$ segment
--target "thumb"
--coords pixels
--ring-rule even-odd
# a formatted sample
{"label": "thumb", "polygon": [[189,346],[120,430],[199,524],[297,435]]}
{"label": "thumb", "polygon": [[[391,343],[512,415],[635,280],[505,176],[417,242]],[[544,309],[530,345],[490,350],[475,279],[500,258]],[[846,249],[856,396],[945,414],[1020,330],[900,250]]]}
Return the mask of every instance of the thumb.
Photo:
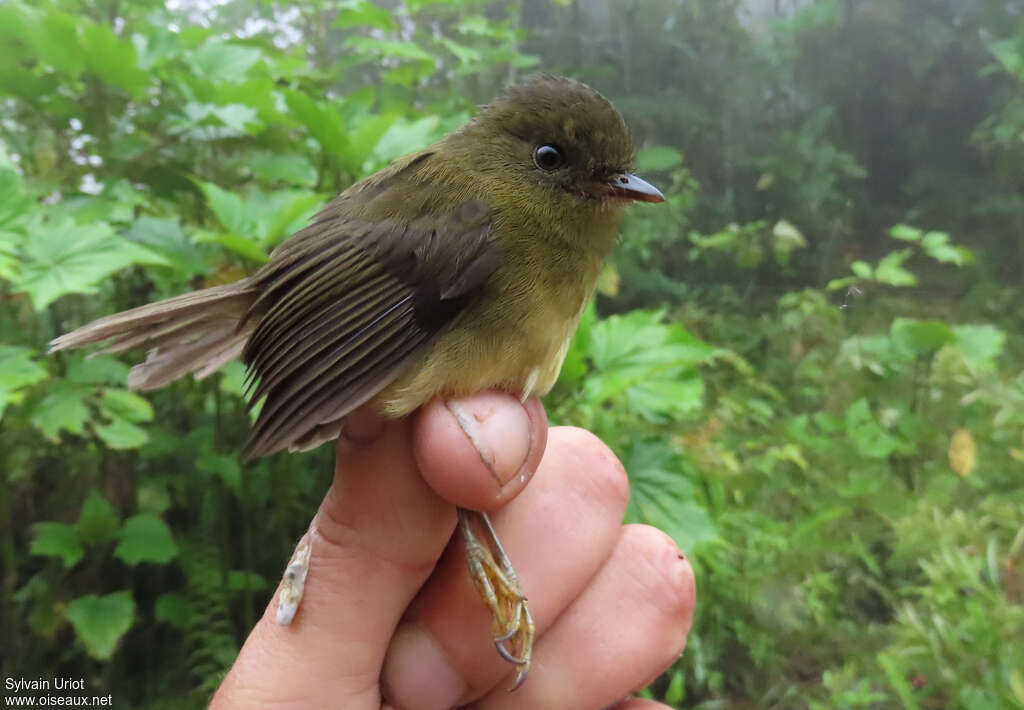
{"label": "thumb", "polygon": [[266,704],[300,707],[334,706],[380,708],[379,675],[391,637],[406,607],[431,573],[456,525],[453,503],[494,508],[517,494],[529,479],[541,456],[547,428],[542,409],[536,399],[523,406],[514,396],[485,392],[449,403],[433,402],[411,419],[368,423],[366,414],[358,414],[359,439],[352,446],[340,445],[334,481],[302,542],[310,542],[312,551],[302,604],[290,627],[274,623],[279,591],[252,632],[213,700],[212,708],[250,707]]}

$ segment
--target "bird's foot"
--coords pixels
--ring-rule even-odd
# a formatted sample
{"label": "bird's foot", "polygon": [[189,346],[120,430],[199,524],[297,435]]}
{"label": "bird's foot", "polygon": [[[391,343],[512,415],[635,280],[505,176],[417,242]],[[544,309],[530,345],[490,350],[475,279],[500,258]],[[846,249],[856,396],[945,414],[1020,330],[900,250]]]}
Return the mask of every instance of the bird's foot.
{"label": "bird's foot", "polygon": [[[471,577],[481,597],[491,611],[493,639],[498,653],[507,661],[517,667],[516,677],[510,690],[517,688],[525,679],[530,667],[535,627],[517,575],[500,542],[487,514],[458,508],[459,527],[463,537]],[[483,533],[483,543],[474,532],[472,523],[474,519],[478,520]]]}
{"label": "bird's foot", "polygon": [[276,616],[276,622],[281,626],[290,625],[297,611],[302,598],[311,555],[311,547],[312,535],[307,534],[304,540],[300,542],[287,566],[282,578]]}

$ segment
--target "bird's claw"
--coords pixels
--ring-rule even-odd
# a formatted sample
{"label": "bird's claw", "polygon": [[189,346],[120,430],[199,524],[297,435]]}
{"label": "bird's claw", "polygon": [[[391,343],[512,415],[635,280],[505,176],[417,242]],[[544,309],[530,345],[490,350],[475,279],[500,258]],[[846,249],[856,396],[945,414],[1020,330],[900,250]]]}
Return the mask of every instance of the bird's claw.
{"label": "bird's claw", "polygon": [[[535,626],[517,576],[486,515],[459,509],[460,525],[466,547],[467,561],[472,579],[492,615],[493,641],[498,654],[506,661],[516,666],[517,670],[514,682],[510,690],[517,688],[525,679],[530,667]],[[480,516],[485,534],[486,546],[477,539],[469,523],[470,516]]]}

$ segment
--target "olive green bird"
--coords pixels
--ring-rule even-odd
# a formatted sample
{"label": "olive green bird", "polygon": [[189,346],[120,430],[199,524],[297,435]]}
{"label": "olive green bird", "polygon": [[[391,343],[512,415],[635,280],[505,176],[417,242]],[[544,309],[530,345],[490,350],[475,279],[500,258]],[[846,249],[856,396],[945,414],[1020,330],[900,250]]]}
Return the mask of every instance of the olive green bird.
{"label": "olive green bird", "polygon": [[[584,307],[592,296],[603,260],[615,241],[623,209],[630,201],[663,202],[660,191],[630,173],[634,146],[625,122],[610,102],[588,86],[569,79],[540,74],[506,90],[466,125],[425,150],[407,156],[342,192],[304,228],[282,243],[259,271],[234,283],[193,292],[100,319],[52,341],[51,352],[108,340],[104,353],[146,348],[147,360],[131,369],[128,385],[137,390],[155,389],[189,373],[201,379],[239,356],[249,369],[251,403],[266,398],[253,427],[249,456],[312,448],[342,434],[346,415],[366,404],[388,417],[403,417],[434,397],[456,398],[494,387],[526,397],[545,394],[553,386]],[[517,686],[529,668],[534,629],[519,582],[485,514],[459,509],[459,523],[473,580],[492,613],[494,642],[502,656],[517,666]],[[279,622],[288,623],[301,594],[309,552],[290,564],[285,581],[299,582],[291,611],[279,610]]]}

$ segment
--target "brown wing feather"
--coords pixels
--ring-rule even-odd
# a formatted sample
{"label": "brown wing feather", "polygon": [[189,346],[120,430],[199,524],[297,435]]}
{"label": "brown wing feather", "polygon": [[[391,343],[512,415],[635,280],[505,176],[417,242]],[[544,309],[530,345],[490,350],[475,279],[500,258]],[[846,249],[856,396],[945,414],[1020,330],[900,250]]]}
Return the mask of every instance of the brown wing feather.
{"label": "brown wing feather", "polygon": [[479,203],[467,203],[447,214],[421,219],[410,225],[356,219],[327,212],[290,241],[251,281],[260,293],[247,318],[256,324],[242,354],[253,378],[252,402],[266,397],[253,431],[248,455],[262,456],[287,447],[300,448],[330,438],[323,430],[369,399],[397,377],[483,289],[500,262],[500,252],[491,234],[491,216]]}

